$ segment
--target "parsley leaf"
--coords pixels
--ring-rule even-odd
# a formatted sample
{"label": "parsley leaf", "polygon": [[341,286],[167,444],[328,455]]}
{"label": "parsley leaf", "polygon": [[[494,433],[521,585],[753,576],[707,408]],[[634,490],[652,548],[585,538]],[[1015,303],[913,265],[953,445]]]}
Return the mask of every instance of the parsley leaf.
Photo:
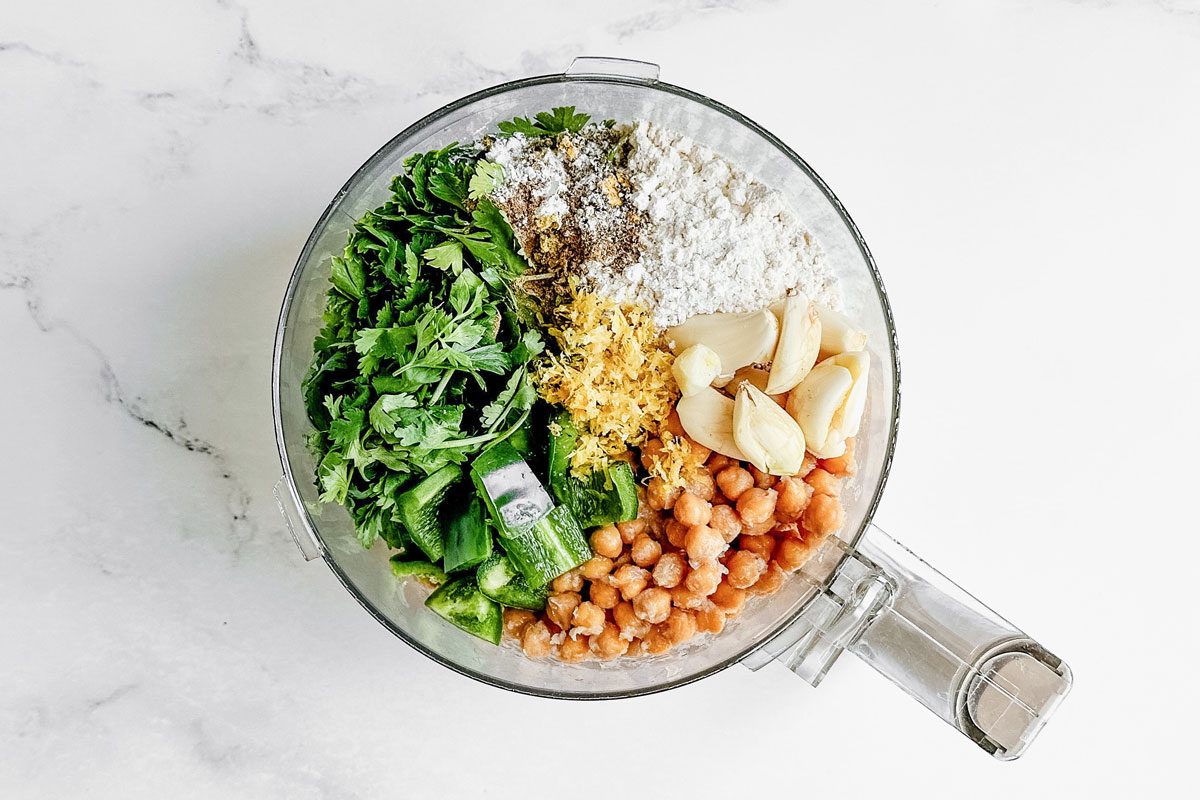
{"label": "parsley leaf", "polygon": [[348,252],[344,258],[335,257],[331,259],[331,280],[337,290],[350,299],[359,299],[363,297],[365,286],[365,271],[361,260]]}
{"label": "parsley leaf", "polygon": [[441,244],[425,249],[422,255],[429,264],[436,268],[457,273],[462,269],[463,261],[463,247],[460,242],[453,240],[447,240]]}
{"label": "parsley leaf", "polygon": [[500,269],[504,277],[511,278],[521,274],[526,269],[526,262],[517,251],[513,232],[500,211],[489,199],[485,198],[480,200],[472,214],[472,223],[487,232],[497,252],[498,260],[490,264]]}
{"label": "parsley leaf", "polygon": [[578,132],[589,120],[590,116],[586,114],[576,114],[574,106],[555,107],[551,112],[540,112],[534,116],[534,121],[523,117],[517,117],[510,121],[500,122],[497,127],[504,134],[520,133],[527,136],[538,136],[553,135],[565,132]]}
{"label": "parsley leaf", "polygon": [[504,169],[501,164],[484,160],[480,160],[477,165],[475,171],[470,180],[468,189],[468,197],[472,200],[479,200],[490,194],[503,183],[504,175]]}

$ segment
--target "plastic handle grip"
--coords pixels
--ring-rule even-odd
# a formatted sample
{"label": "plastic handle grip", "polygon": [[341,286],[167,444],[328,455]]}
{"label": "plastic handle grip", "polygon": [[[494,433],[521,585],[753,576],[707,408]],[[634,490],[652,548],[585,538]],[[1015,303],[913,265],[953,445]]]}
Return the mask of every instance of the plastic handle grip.
{"label": "plastic handle grip", "polygon": [[289,533],[305,561],[311,561],[322,556],[324,551],[322,545],[311,532],[305,523],[297,500],[289,490],[286,476],[282,476],[273,487],[273,493],[279,510]]}
{"label": "plastic handle grip", "polygon": [[657,81],[660,70],[659,65],[653,63],[629,59],[612,57],[581,56],[575,58],[564,74],[569,77],[594,76],[618,76],[650,83]]}
{"label": "plastic handle grip", "polygon": [[[1004,761],[1023,755],[1071,687],[1072,675],[1068,665],[882,531],[871,525],[853,551],[834,538],[826,544],[850,557],[831,559],[829,551],[815,560],[814,570],[823,563],[838,563],[829,586],[806,607],[801,620],[764,648],[815,687],[844,650],[855,654],[993,756]],[[804,571],[816,585],[826,585],[825,575],[810,573],[807,564]]]}

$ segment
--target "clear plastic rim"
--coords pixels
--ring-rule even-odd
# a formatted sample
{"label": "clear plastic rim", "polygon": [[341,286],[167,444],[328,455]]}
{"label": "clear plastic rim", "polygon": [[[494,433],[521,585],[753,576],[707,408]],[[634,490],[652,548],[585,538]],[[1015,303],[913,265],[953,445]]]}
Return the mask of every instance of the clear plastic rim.
{"label": "clear plastic rim", "polygon": [[551,74],[526,78],[498,84],[460,98],[423,117],[391,138],[360,166],[331,199],[311,231],[291,273],[279,315],[273,352],[272,375],[272,408],[277,447],[288,490],[308,533],[322,545],[322,559],[348,592],[378,622],[411,647],[446,668],[479,682],[521,694],[558,699],[591,700],[618,699],[648,695],[684,686],[717,673],[739,662],[787,629],[802,614],[807,602],[774,626],[771,631],[739,653],[692,675],[649,686],[617,692],[577,692],[535,688],[506,681],[452,662],[418,642],[384,616],[357,589],[332,557],[299,493],[288,455],[282,424],[280,374],[286,323],[303,267],[339,203],[357,181],[391,151],[394,145],[466,105],[512,90],[543,84],[575,82],[630,85],[654,88],[710,107],[757,133],[788,158],[815,183],[849,229],[870,272],[884,315],[888,338],[888,352],[894,376],[891,419],[880,477],[863,521],[848,543],[855,545],[873,519],[890,473],[898,430],[900,409],[900,368],[897,337],[891,307],[876,264],[856,224],[824,180],[803,159],[775,135],[731,107],[700,94],[669,83],[617,76]]}

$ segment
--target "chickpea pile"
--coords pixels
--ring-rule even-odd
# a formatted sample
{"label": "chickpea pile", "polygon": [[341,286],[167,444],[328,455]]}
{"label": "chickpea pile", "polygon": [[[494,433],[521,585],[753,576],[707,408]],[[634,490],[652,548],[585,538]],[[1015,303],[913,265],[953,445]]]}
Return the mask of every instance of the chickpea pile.
{"label": "chickpea pile", "polygon": [[[699,634],[720,634],[728,620],[740,613],[749,596],[774,594],[781,587],[787,574],[798,570],[825,538],[843,525],[843,509],[839,497],[843,480],[854,472],[853,447],[837,459],[816,460],[809,454],[799,475],[780,479],[691,442],[684,486],[673,488],[657,477],[639,492],[639,518],[593,530],[590,537],[594,558],[554,580],[544,611],[504,610],[504,634],[517,640],[527,656],[534,658],[554,657],[564,662],[661,654]],[[641,449],[646,460],[656,447],[654,439]]]}

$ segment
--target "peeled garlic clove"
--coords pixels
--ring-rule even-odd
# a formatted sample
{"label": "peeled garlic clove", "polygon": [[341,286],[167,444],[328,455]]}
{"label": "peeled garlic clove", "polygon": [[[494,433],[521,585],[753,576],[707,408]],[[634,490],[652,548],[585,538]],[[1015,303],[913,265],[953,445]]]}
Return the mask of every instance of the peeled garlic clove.
{"label": "peeled garlic clove", "polygon": [[853,384],[842,406],[833,417],[832,426],[847,438],[857,435],[866,404],[870,357],[866,351],[841,353],[826,360],[848,370],[853,378]]}
{"label": "peeled garlic clove", "polygon": [[818,363],[800,383],[789,394],[787,410],[803,431],[808,449],[817,458],[832,458],[841,455],[845,449],[845,436],[833,426],[834,416],[841,410],[854,384],[853,376],[848,369],[827,360]]}
{"label": "peeled garlic clove", "polygon": [[747,460],[735,441],[733,431],[734,400],[711,387],[706,387],[696,394],[681,398],[675,407],[685,433],[696,442],[720,454],[740,460]]}
{"label": "peeled garlic clove", "polygon": [[744,381],[765,393],[770,374],[764,369],[747,365],[736,371],[731,379],[726,385],[726,391],[736,395],[738,388]]}
{"label": "peeled garlic clove", "polygon": [[840,313],[821,306],[817,306],[821,327],[820,357],[823,359],[829,356],[847,352],[857,352],[865,349],[868,337],[866,332],[858,328],[848,319]]}
{"label": "peeled garlic clove", "polygon": [[769,381],[765,390],[767,394],[779,394],[789,391],[805,377],[816,362],[821,346],[821,322],[816,308],[802,292],[796,292],[786,297],[784,302],[779,339],[772,361]]}
{"label": "peeled garlic clove", "polygon": [[672,365],[672,372],[684,398],[693,395],[708,387],[720,373],[721,365],[719,355],[701,343],[689,347],[677,356]]}
{"label": "peeled garlic clove", "polygon": [[746,381],[738,388],[733,415],[733,434],[735,442],[749,460],[761,471],[776,475],[793,475],[800,471],[805,455],[805,436],[797,422],[771,398]]}
{"label": "peeled garlic clove", "polygon": [[[737,391],[742,383],[747,383],[766,394],[766,389],[769,378],[768,371],[751,365],[738,370],[722,389],[727,393],[736,396]],[[768,395],[781,407],[785,407],[787,398],[786,393]]]}
{"label": "peeled garlic clove", "polygon": [[667,330],[666,337],[678,352],[697,344],[703,344],[715,352],[721,359],[721,374],[729,374],[746,365],[769,360],[775,349],[779,334],[779,322],[767,308],[756,312],[742,314],[732,313],[717,313],[693,316],[680,325]]}

